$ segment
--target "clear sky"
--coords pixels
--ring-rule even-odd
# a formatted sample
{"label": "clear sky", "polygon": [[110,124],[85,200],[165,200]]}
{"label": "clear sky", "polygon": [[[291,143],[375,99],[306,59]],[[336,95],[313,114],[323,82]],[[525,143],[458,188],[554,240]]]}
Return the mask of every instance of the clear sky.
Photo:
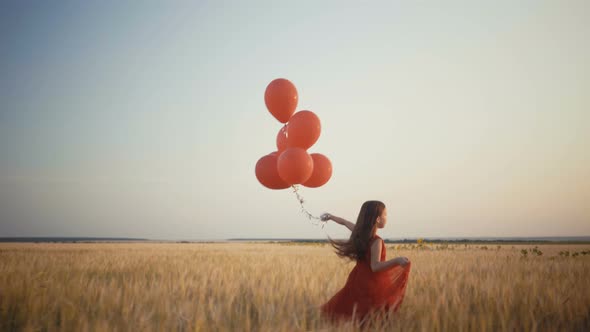
{"label": "clear sky", "polygon": [[322,121],[322,135],[309,152],[325,153],[334,165],[333,178],[321,189],[301,188],[308,210],[317,215],[325,211],[354,221],[364,200],[380,199],[388,206],[388,226],[379,233],[384,237],[509,236],[590,235],[590,1],[576,1],[471,1],[429,2],[289,1],[284,3],[248,1],[1,1],[0,6],[0,236],[123,236],[162,239],[221,239],[243,237],[347,238],[349,232],[334,223],[323,229],[309,224],[291,190],[273,191],[260,186],[253,173],[257,159],[275,150],[275,136],[282,125],[266,110],[263,97],[267,83],[280,76],[292,80],[299,92],[298,110],[314,111]]}

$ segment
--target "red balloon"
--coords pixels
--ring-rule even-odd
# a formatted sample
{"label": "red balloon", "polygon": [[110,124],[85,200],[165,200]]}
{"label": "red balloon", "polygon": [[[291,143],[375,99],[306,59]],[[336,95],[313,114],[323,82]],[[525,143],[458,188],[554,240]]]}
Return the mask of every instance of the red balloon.
{"label": "red balloon", "polygon": [[314,166],[312,174],[310,178],[301,185],[312,188],[316,188],[321,186],[328,182],[331,177],[332,173],[332,165],[330,161],[327,157],[322,154],[316,153],[309,155],[312,157]]}
{"label": "red balloon", "polygon": [[303,149],[295,147],[293,148],[288,148],[279,155],[277,167],[279,176],[286,182],[292,184],[299,184],[308,180],[312,174],[314,166],[312,157]]}
{"label": "red balloon", "polygon": [[321,126],[319,118],[311,111],[304,110],[296,113],[291,117],[287,126],[287,131],[288,147],[299,147],[306,150],[312,146],[319,138],[321,130]]}
{"label": "red balloon", "polygon": [[277,161],[278,159],[276,151],[272,153],[263,157],[258,160],[255,169],[255,173],[258,180],[262,185],[270,189],[284,189],[289,187],[291,185],[282,180],[278,173],[277,168]]}
{"label": "red balloon", "polygon": [[277,148],[280,155],[287,147],[287,127],[285,126],[283,126],[277,135]]}
{"label": "red balloon", "polygon": [[265,103],[268,110],[280,123],[287,123],[295,111],[298,101],[298,94],[294,85],[287,79],[280,78],[272,81],[267,87],[265,93]]}

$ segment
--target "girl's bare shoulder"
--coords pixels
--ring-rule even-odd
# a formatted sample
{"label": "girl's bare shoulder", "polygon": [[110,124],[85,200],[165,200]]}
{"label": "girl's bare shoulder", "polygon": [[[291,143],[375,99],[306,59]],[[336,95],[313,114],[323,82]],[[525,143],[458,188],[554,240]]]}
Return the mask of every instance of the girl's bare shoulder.
{"label": "girl's bare shoulder", "polygon": [[383,241],[381,237],[377,235],[375,235],[371,238],[370,243],[371,244],[372,244],[376,241],[374,240],[381,240],[377,242],[381,242]]}

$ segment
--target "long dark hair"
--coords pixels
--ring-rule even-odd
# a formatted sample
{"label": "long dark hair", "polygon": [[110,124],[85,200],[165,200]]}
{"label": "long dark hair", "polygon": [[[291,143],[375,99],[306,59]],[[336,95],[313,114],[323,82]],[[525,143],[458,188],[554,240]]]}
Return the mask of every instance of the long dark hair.
{"label": "long dark hair", "polygon": [[373,201],[366,201],[361,208],[356,223],[349,240],[340,241],[329,238],[330,243],[336,250],[336,254],[342,258],[348,258],[351,260],[363,260],[367,252],[370,241],[376,233],[377,227],[376,220],[382,213],[385,208],[385,204],[380,201],[371,200]]}

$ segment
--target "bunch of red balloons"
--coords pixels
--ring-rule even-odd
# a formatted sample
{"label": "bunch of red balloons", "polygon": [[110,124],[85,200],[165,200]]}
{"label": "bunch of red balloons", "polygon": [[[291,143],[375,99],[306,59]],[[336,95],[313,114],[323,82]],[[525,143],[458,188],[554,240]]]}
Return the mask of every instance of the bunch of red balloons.
{"label": "bunch of red balloons", "polygon": [[321,125],[318,116],[312,112],[307,110],[295,111],[298,101],[298,93],[293,83],[286,79],[280,78],[274,80],[267,86],[264,97],[266,106],[270,113],[280,122],[285,124],[279,131],[276,138],[277,151],[271,153],[259,159],[256,165],[255,172],[258,181],[264,186],[271,189],[285,189],[296,184],[314,188],[319,187],[327,183],[332,174],[332,166],[330,160],[322,154],[306,152],[318,140],[321,130]]}

